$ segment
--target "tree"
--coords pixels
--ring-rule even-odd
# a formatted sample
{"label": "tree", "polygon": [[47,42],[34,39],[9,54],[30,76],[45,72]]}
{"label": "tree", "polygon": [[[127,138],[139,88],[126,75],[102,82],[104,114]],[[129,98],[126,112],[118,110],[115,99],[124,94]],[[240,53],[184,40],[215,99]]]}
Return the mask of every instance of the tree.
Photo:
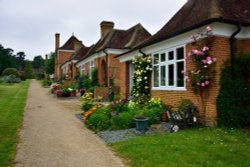
{"label": "tree", "polygon": [[32,63],[29,61],[25,61],[25,66],[24,71],[25,69],[25,77],[26,79],[30,79],[33,78],[32,67]]}
{"label": "tree", "polygon": [[39,56],[34,57],[32,64],[32,66],[35,70],[36,69],[44,68],[45,64],[45,60],[42,58],[43,57],[39,55]]}
{"label": "tree", "polygon": [[46,63],[46,65],[45,70],[47,74],[54,74],[55,60],[55,53],[51,53]]}
{"label": "tree", "polygon": [[4,69],[9,68],[17,68],[17,61],[15,55],[13,55],[13,51],[14,53],[13,49],[9,48],[4,48],[0,43],[0,74],[2,73]]}
{"label": "tree", "polygon": [[26,56],[24,52],[18,52],[16,55],[17,60],[18,64],[19,71],[23,71],[25,66],[25,56]]}

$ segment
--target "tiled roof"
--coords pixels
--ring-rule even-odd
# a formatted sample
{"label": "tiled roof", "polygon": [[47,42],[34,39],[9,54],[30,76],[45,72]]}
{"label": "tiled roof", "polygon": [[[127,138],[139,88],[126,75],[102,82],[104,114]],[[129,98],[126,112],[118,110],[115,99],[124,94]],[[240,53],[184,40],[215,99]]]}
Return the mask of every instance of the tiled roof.
{"label": "tiled roof", "polygon": [[81,47],[72,55],[71,60],[79,60],[86,55],[90,48],[91,47],[87,47],[83,46]]}
{"label": "tiled roof", "polygon": [[134,45],[138,45],[141,42],[149,38],[152,35],[140,24],[138,24],[134,26],[127,30],[119,30],[115,29],[110,32],[103,38],[102,38],[93,46],[89,50],[86,56],[83,57],[86,58],[92,55],[93,54],[106,49],[106,48],[117,49],[131,49]]}
{"label": "tiled roof", "polygon": [[[82,42],[77,39],[73,34],[68,40],[69,41],[65,41],[67,42],[61,47],[58,49],[69,50],[74,50],[75,48],[74,49],[75,43],[82,43]],[[83,44],[81,45],[85,46]]]}
{"label": "tiled roof", "polygon": [[142,43],[138,46],[132,49],[133,50],[147,46],[152,44],[172,37],[199,27],[215,22],[220,22],[232,24],[240,24],[244,26],[250,26],[250,0],[188,0],[186,4],[177,12],[167,24],[154,35]]}

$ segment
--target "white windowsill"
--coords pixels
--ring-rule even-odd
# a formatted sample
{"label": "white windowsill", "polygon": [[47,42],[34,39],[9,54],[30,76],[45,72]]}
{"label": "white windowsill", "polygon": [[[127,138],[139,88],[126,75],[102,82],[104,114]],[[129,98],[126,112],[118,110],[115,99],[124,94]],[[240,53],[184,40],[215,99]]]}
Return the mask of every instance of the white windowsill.
{"label": "white windowsill", "polygon": [[150,90],[158,90],[171,91],[187,91],[187,89],[185,88],[180,88],[176,87],[170,88],[172,87],[165,88],[167,87],[154,87]]}

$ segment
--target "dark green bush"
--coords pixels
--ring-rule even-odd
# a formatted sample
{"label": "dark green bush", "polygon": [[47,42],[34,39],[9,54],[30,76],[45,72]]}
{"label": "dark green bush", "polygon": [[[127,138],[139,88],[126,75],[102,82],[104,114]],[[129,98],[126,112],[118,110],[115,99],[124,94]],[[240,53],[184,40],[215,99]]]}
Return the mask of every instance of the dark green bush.
{"label": "dark green bush", "polygon": [[111,120],[112,125],[112,129],[126,129],[134,127],[134,119],[133,121],[134,115],[129,112],[123,112],[121,113],[117,116],[113,116]]}
{"label": "dark green bush", "polygon": [[5,76],[14,75],[15,77],[19,77],[19,74],[16,68],[7,68],[3,71],[2,75]]}
{"label": "dark green bush", "polygon": [[234,67],[234,75],[232,75],[232,68],[229,66],[227,66],[222,70],[220,82],[221,88],[217,100],[218,121],[218,125],[222,127],[232,127],[239,128],[250,125],[250,55],[243,55],[236,59],[236,63]]}
{"label": "dark green bush", "polygon": [[43,86],[50,86],[52,83],[52,81],[48,80],[43,80],[42,83]]}
{"label": "dark green bush", "polygon": [[151,124],[158,123],[162,115],[163,109],[159,107],[152,107],[150,108],[144,108],[143,111],[143,115],[147,116],[148,118],[149,116],[149,124]]}
{"label": "dark green bush", "polygon": [[100,113],[96,111],[86,120],[85,124],[89,127],[89,128],[94,130],[95,131],[99,131],[109,129],[110,125],[110,120],[108,116],[103,113]]}

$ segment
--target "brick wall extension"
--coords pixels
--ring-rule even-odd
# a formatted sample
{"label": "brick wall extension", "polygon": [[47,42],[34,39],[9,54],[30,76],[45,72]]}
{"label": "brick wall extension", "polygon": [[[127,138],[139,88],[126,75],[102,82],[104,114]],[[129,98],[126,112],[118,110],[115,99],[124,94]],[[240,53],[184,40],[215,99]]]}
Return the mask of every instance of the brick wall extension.
{"label": "brick wall extension", "polygon": [[[217,122],[216,99],[218,95],[220,86],[219,85],[219,81],[220,77],[221,69],[226,61],[229,59],[230,52],[230,48],[229,39],[224,37],[213,37],[211,43],[212,41],[212,49],[210,53],[217,58],[217,63],[216,61],[215,68],[216,72],[215,77],[210,87],[206,90],[205,94],[207,99],[205,105],[206,106],[205,113],[202,109],[202,105],[200,98],[200,96],[194,93],[193,92],[190,83],[187,83],[186,87],[186,91],[172,91],[152,90],[151,92],[151,96],[154,97],[160,97],[163,101],[165,104],[174,106],[175,111],[176,110],[179,102],[182,98],[185,99],[189,99],[197,106],[199,111],[200,121],[206,125],[211,126],[215,126]],[[194,66],[193,62],[189,62],[187,59],[186,64],[186,69],[187,71],[192,70]],[[194,48],[191,44],[187,44],[186,47],[186,55]]]}
{"label": "brick wall extension", "polygon": [[55,63],[55,75],[56,79],[60,79],[62,77],[61,70],[61,65],[63,64],[70,59],[73,53],[71,52],[65,52],[58,50]]}

